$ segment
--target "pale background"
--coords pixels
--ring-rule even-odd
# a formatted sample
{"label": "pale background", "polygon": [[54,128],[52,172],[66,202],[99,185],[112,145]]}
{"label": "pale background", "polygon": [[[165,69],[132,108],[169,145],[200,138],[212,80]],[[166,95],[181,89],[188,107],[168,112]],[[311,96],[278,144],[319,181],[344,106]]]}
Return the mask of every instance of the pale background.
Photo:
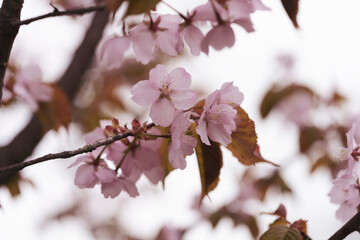
{"label": "pale background", "polygon": [[[287,207],[289,220],[308,219],[308,234],[314,239],[326,239],[343,224],[334,218],[337,206],[330,203],[327,194],[332,185],[329,173],[320,171],[313,175],[309,175],[309,165],[297,155],[297,136],[296,128],[290,124],[285,124],[279,116],[272,116],[265,121],[260,119],[259,106],[262,96],[271,85],[284,75],[274,61],[278,53],[292,54],[297,61],[296,69],[286,75],[300,83],[308,84],[321,94],[328,97],[335,88],[349,98],[349,104],[345,111],[352,113],[358,113],[360,78],[360,32],[360,2],[356,0],[300,0],[300,12],[298,18],[301,29],[295,30],[282,8],[280,1],[263,0],[265,4],[271,8],[272,12],[259,12],[253,16],[256,32],[249,34],[236,26],[236,46],[220,51],[210,51],[209,56],[187,57],[180,60],[175,59],[168,64],[170,69],[181,66],[191,73],[194,87],[203,89],[210,92],[220,87],[223,82],[233,81],[245,95],[243,107],[255,121],[262,151],[264,157],[282,166],[285,178],[294,191],[294,196],[270,194],[265,205],[254,204],[251,210],[255,214],[265,211],[274,211],[281,202]],[[167,178],[165,191],[161,186],[153,186],[145,180],[140,185],[140,197],[131,200],[125,193],[114,200],[104,199],[98,188],[87,190],[79,190],[73,183],[75,170],[66,168],[74,160],[59,160],[41,164],[25,169],[22,173],[34,182],[35,187],[25,183],[21,187],[22,194],[14,200],[5,189],[0,189],[0,239],[12,240],[23,239],[94,239],[83,227],[85,223],[70,218],[45,224],[46,220],[60,209],[70,206],[77,196],[87,195],[82,200],[83,204],[90,206],[89,218],[99,222],[115,211],[123,226],[137,237],[153,236],[161,225],[169,223],[175,226],[187,226],[196,221],[197,216],[188,211],[194,196],[200,192],[200,185],[195,158],[189,157],[188,166],[184,171],[175,171]],[[12,52],[22,64],[37,63],[42,67],[46,80],[56,79],[65,68],[84,31],[84,26],[91,20],[89,15],[75,21],[66,17],[41,21],[22,27]],[[239,175],[246,167],[239,164],[229,153],[224,150],[224,166],[222,170],[218,189],[210,193],[211,203],[207,198],[204,203],[212,209],[229,201],[235,194]],[[186,235],[186,239],[251,239],[246,227],[233,228],[230,220],[222,220],[214,232],[208,223],[201,223]],[[79,132],[71,125],[69,132],[62,130],[58,133],[50,131],[35,151],[32,158],[51,152],[55,152],[74,148],[84,144]],[[0,109],[0,144],[6,144],[24,125],[31,114],[24,104],[12,109]],[[23,19],[51,11],[47,1],[26,0],[24,6]],[[183,1],[167,0],[171,5],[183,12],[191,6],[194,1]],[[264,215],[258,215],[262,233],[274,218]],[[271,166],[257,165],[260,174],[273,169]],[[171,12],[167,7],[159,5],[162,12]],[[358,239],[359,235],[355,233],[346,239]]]}

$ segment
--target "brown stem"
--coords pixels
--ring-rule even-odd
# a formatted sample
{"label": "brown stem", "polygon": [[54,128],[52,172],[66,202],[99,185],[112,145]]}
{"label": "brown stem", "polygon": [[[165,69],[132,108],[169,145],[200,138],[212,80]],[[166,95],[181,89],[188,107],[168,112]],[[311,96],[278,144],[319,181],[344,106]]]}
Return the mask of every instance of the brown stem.
{"label": "brown stem", "polygon": [[101,11],[105,9],[105,6],[103,5],[96,5],[98,6],[93,6],[85,8],[79,8],[62,11],[60,11],[56,8],[54,8],[53,12],[52,12],[25,20],[19,21],[14,22],[14,25],[17,26],[26,25],[39,20],[51,17],[63,16],[67,16],[82,15],[96,11]]}
{"label": "brown stem", "polygon": [[4,84],[4,80],[5,72],[7,67],[10,54],[14,41],[19,29],[19,26],[14,26],[13,23],[20,20],[21,11],[23,4],[23,0],[4,0],[0,9],[0,103],[2,98],[2,92]]}
{"label": "brown stem", "polygon": [[358,231],[359,231],[360,225],[360,212],[359,212],[355,215],[347,222],[335,233],[328,239],[331,240],[339,240],[343,239],[353,232]]}
{"label": "brown stem", "polygon": [[101,146],[108,145],[114,142],[132,135],[131,131],[126,133],[121,134],[117,135],[114,135],[105,139],[97,141],[92,144],[89,144],[75,150],[69,151],[65,151],[57,153],[48,154],[38,158],[31,160],[19,163],[4,167],[0,168],[0,176],[4,173],[14,172],[15,171],[19,171],[25,168],[26,167],[39,163],[47,161],[61,158],[64,159],[68,158],[84,153],[91,152]]}

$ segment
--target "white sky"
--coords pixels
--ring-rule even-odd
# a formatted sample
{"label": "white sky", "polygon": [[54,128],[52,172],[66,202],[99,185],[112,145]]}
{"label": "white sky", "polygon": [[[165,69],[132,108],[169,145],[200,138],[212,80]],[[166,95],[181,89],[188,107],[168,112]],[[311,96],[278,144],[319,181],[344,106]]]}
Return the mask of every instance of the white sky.
{"label": "white sky", "polygon": [[[256,33],[248,34],[236,26],[236,44],[233,48],[220,51],[210,51],[209,56],[191,57],[179,60],[175,59],[169,63],[169,69],[182,66],[192,75],[194,86],[210,92],[220,87],[223,82],[233,81],[245,95],[243,107],[256,122],[260,145],[265,158],[280,164],[289,159],[297,159],[285,164],[284,176],[295,191],[295,196],[274,196],[260,209],[254,209],[254,212],[274,211],[281,202],[287,206],[289,220],[308,219],[308,234],[314,239],[326,239],[343,224],[335,219],[336,206],[329,203],[328,192],[331,186],[330,177],[327,173],[308,174],[308,166],[295,155],[297,141],[295,129],[290,125],[285,128],[278,118],[272,117],[266,121],[261,121],[258,109],[261,98],[268,87],[280,77],[273,60],[278,53],[293,53],[298,61],[294,75],[298,82],[308,84],[320,93],[326,95],[336,88],[351,99],[347,111],[358,113],[360,68],[358,66],[360,62],[360,27],[360,2],[356,0],[301,0],[299,19],[300,30],[295,30],[282,9],[279,1],[264,0],[265,4],[271,8],[272,12],[263,12],[253,15]],[[70,170],[65,167],[73,160],[55,161],[24,169],[24,174],[35,182],[36,188],[26,185],[22,186],[23,195],[13,200],[5,190],[0,190],[0,203],[4,206],[0,213],[0,239],[92,239],[82,228],[83,223],[75,221],[65,221],[53,223],[41,230],[40,224],[45,218],[63,207],[71,204],[74,191],[78,193],[84,191],[96,200],[85,200],[86,204],[93,204],[95,209],[101,208],[104,215],[110,211],[119,211],[119,218],[123,220],[127,228],[136,233],[141,229],[141,236],[155,233],[157,228],[164,222],[171,222],[185,226],[195,218],[187,209],[193,195],[200,191],[200,186],[195,159],[189,157],[186,171],[176,171],[167,179],[165,192],[159,187],[142,189],[141,196],[136,199],[127,199],[126,193],[117,200],[104,200],[98,189],[90,190],[77,190],[73,183],[74,169]],[[33,62],[38,63],[43,69],[46,80],[52,80],[61,74],[84,31],[83,24],[90,19],[85,15],[84,20],[74,21],[68,18],[60,18],[41,21],[22,28],[14,48],[14,53],[20,56],[21,63],[26,64]],[[225,163],[218,189],[210,194],[212,202],[205,202],[210,206],[219,206],[233,197],[236,184],[236,175],[245,169],[232,158],[228,152],[224,152]],[[202,224],[191,232],[186,239],[245,239],[249,236],[245,228],[233,229],[231,222],[223,221],[214,232],[209,231],[209,225]],[[75,129],[71,129],[72,133],[68,135],[63,131],[58,135],[50,133],[36,151],[33,157],[78,146],[83,143]],[[23,105],[14,110],[0,110],[0,121],[2,128],[0,128],[0,143],[6,143],[24,124],[24,120],[29,114]],[[47,1],[25,0],[23,19],[52,10],[47,5]],[[176,8],[184,12],[194,1],[183,1],[167,0]],[[273,219],[267,216],[259,216],[262,232]],[[272,167],[258,165],[259,171],[266,171]],[[349,239],[358,239],[358,235],[354,234]],[[170,11],[162,6],[161,11]],[[19,120],[19,111],[24,115]]]}

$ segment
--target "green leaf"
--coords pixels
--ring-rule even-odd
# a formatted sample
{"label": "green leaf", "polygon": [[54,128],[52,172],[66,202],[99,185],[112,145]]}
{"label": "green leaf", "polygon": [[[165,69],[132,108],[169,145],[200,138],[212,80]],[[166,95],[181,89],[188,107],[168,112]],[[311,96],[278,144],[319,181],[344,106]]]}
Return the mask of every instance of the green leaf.
{"label": "green leaf", "polygon": [[280,88],[276,85],[272,86],[272,87],[265,95],[260,106],[260,111],[263,118],[267,117],[268,115],[277,104],[281,101],[295,93],[301,91],[303,91],[315,96],[315,95],[312,90],[304,86],[293,84],[288,86],[284,88]]}
{"label": "green leaf", "polygon": [[270,227],[260,238],[260,240],[300,240],[301,238],[299,231],[293,228],[289,228],[284,226],[272,226],[274,227]]}
{"label": "green leaf", "polygon": [[243,164],[249,166],[247,165],[252,165],[258,162],[265,162],[272,163],[262,158],[260,153],[258,144],[257,143],[257,135],[255,130],[255,126],[254,122],[250,119],[248,115],[241,107],[236,107],[237,112],[240,122],[236,131],[232,133],[231,138],[232,136],[232,141],[226,148],[231,151],[234,156]]}
{"label": "green leaf", "polygon": [[124,17],[131,15],[141,14],[150,12],[150,10],[154,10],[156,9],[156,5],[161,1],[159,0],[128,0],[128,7]]}
{"label": "green leaf", "polygon": [[199,135],[196,132],[196,124],[191,124],[191,128],[193,136],[197,139],[198,143],[195,149],[196,154],[198,162],[200,174],[202,188],[201,199],[205,196],[211,191],[215,189],[218,183],[219,179],[220,171],[223,165],[222,158],[222,153],[220,148],[220,144],[210,141],[211,145],[209,146],[201,142]]}
{"label": "green leaf", "polygon": [[281,0],[283,6],[286,11],[287,14],[295,27],[295,28],[299,28],[299,26],[297,22],[297,18],[298,10],[299,0]]}

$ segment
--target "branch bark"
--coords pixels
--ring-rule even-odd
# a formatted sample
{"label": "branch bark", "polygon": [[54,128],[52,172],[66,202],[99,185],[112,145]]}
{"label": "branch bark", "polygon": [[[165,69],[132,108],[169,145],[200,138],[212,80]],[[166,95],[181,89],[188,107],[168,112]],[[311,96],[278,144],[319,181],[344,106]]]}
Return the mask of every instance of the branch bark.
{"label": "branch bark", "polygon": [[328,239],[330,240],[341,240],[343,239],[353,232],[358,231],[360,230],[360,212],[359,212],[355,215],[344,225],[335,233]]}
{"label": "branch bark", "polygon": [[82,147],[75,150],[69,151],[65,151],[57,153],[49,154],[43,156],[35,159],[23,162],[0,168],[0,176],[5,173],[8,174],[11,172],[16,172],[21,170],[26,167],[39,163],[51,160],[60,159],[65,159],[81,154],[89,152],[91,152],[101,146],[109,145],[110,144],[121,139],[134,135],[130,132],[127,132],[123,134],[114,135],[105,139],[97,141],[92,144],[86,145]]}
{"label": "branch bark", "polygon": [[[100,41],[104,29],[108,21],[109,15],[109,11],[105,10],[96,13],[89,28],[88,29],[84,37],[82,42],[75,53],[73,58],[67,69],[58,82],[58,84],[68,96],[70,101],[72,101],[83,82],[82,77],[86,71],[91,65],[97,43]],[[6,146],[0,148],[0,167],[6,166],[22,162],[31,154],[44,135],[38,117],[34,114],[32,118],[26,127]],[[0,184],[3,184],[13,174],[2,174],[0,177]]]}
{"label": "branch bark", "polygon": [[22,8],[23,4],[23,0],[4,0],[0,9],[0,103],[2,98],[2,92],[4,84],[4,77],[8,62],[11,50],[19,29],[19,26],[14,25],[13,23],[19,21]]}
{"label": "branch bark", "polygon": [[53,12],[52,12],[42,15],[28,19],[20,21],[15,22],[14,25],[17,26],[26,25],[39,20],[45,19],[50,17],[65,16],[83,15],[89,13],[96,11],[101,11],[105,9],[105,6],[103,5],[97,5],[99,6],[95,6],[84,8],[79,8],[62,11],[60,11],[56,8],[54,6],[54,8]]}

